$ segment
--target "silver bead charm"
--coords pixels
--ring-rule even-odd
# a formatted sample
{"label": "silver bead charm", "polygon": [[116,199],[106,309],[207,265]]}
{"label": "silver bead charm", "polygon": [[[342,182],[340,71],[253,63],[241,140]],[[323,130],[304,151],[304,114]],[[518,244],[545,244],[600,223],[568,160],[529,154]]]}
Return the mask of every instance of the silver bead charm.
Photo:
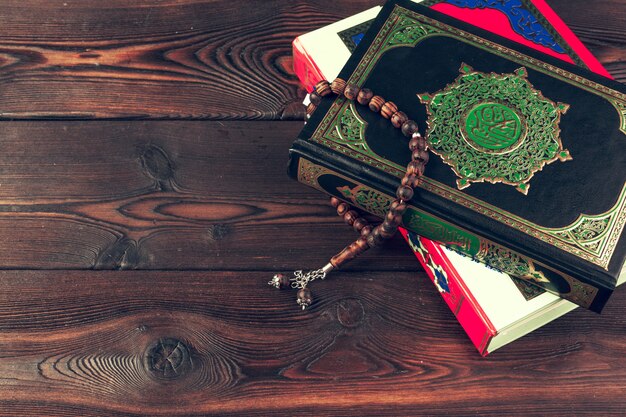
{"label": "silver bead charm", "polygon": [[272,279],[268,283],[268,285],[278,289],[285,289],[290,287],[291,285],[291,281],[286,275],[282,274],[278,273],[280,274],[275,274]]}

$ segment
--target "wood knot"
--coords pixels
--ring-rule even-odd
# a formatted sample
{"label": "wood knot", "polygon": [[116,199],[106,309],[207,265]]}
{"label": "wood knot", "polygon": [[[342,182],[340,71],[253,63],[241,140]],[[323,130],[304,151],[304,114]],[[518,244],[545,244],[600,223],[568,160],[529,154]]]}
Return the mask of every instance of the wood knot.
{"label": "wood knot", "polygon": [[182,376],[191,369],[192,364],[188,349],[185,343],[177,339],[171,338],[163,338],[152,344],[147,350],[145,354],[145,361],[146,369],[155,377],[159,379],[174,379]]}
{"label": "wood knot", "polygon": [[139,158],[140,162],[145,174],[157,182],[161,190],[169,190],[171,187],[171,182],[173,181],[175,166],[164,150],[154,145],[149,145],[141,151]]}
{"label": "wood knot", "polygon": [[139,262],[139,254],[137,246],[137,241],[124,237],[119,239],[100,253],[94,263],[94,269],[102,270],[107,269],[114,269],[123,270],[136,268]]}
{"label": "wood knot", "polygon": [[344,327],[351,328],[358,327],[363,322],[365,315],[365,310],[362,304],[359,300],[352,298],[341,299],[337,304],[337,319]]}
{"label": "wood knot", "polygon": [[213,241],[218,241],[223,239],[231,232],[231,228],[228,224],[218,223],[208,227],[206,232],[208,240]]}

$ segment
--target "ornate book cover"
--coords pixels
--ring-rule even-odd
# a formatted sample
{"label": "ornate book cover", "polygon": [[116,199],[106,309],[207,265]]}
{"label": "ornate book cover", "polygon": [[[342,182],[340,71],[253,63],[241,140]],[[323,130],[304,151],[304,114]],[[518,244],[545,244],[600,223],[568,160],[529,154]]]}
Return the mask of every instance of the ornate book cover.
{"label": "ornate book cover", "polygon": [[[438,158],[431,158],[425,180],[404,219],[405,226],[421,235],[445,243],[449,247],[517,277],[530,281],[591,310],[600,311],[614,288],[624,260],[623,228],[625,219],[623,139],[626,131],[624,86],[410,2],[388,2],[340,75],[361,87],[368,87],[395,102],[428,130],[430,144]],[[409,159],[402,136],[384,120],[340,98],[324,101],[293,146],[290,174],[308,184],[345,199],[373,213],[382,215]]]}

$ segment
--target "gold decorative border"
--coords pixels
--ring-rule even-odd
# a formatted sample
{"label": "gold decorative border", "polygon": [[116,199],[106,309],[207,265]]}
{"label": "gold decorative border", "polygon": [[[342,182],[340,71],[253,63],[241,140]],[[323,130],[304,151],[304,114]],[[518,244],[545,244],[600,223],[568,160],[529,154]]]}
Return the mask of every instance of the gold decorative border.
{"label": "gold decorative border", "polygon": [[[419,41],[435,35],[451,37],[462,40],[479,48],[504,55],[510,60],[534,69],[605,98],[619,111],[622,130],[626,133],[624,121],[626,117],[622,109],[626,108],[626,94],[617,91],[557,67],[464,31],[445,24],[396,5],[376,37],[350,77],[349,82],[361,86],[381,55],[392,48],[405,45],[398,44],[389,46],[389,42],[394,30],[409,26],[409,18],[415,24],[430,25],[425,34]],[[511,213],[505,212],[492,205],[425,176],[420,186],[426,190],[509,226],[601,267],[607,270],[612,255],[626,223],[626,207],[618,201],[612,209],[600,215],[605,215],[617,208],[612,225],[605,237],[607,244],[602,246],[603,250],[597,253],[576,245],[566,240],[552,229],[540,226]],[[344,98],[337,98],[311,137],[314,141],[400,178],[404,175],[404,168],[392,162],[372,157],[352,150],[328,138],[327,132],[335,125],[337,117],[348,103]],[[622,194],[626,189],[625,183]]]}

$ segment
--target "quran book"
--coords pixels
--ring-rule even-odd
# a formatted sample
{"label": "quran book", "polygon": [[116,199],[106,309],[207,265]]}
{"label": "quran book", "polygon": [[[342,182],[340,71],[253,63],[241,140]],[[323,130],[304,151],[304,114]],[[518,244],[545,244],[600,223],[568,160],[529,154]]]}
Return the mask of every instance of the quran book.
{"label": "quran book", "polygon": [[[507,0],[495,2],[489,2],[473,0],[417,0],[413,2],[427,5],[433,9],[532,48],[538,51],[578,65],[610,78],[606,70],[571,31],[551,8],[542,0]],[[335,78],[350,56],[381,9],[382,8],[378,6],[319,29],[299,36],[293,42],[294,70],[304,87],[310,92],[315,84],[323,79],[331,80]]]}
{"label": "quran book", "polygon": [[[613,290],[624,261],[623,227],[626,219],[624,183],[625,87],[568,63],[471,26],[420,5],[397,0],[385,6],[339,76],[394,101],[405,112],[427,130],[431,150],[436,154],[430,161],[425,177],[403,220],[406,228],[513,276],[521,278],[584,307],[600,312]],[[342,98],[324,99],[291,150],[290,172],[293,177],[379,216],[385,213],[409,159],[404,138],[387,121]]]}
{"label": "quran book", "polygon": [[[401,229],[402,234],[438,290],[446,303],[466,332],[480,354],[484,356],[575,309],[577,305],[519,279],[512,279],[507,275],[492,269],[485,268],[485,266],[433,242]],[[626,274],[621,276],[618,285],[623,284]]]}

